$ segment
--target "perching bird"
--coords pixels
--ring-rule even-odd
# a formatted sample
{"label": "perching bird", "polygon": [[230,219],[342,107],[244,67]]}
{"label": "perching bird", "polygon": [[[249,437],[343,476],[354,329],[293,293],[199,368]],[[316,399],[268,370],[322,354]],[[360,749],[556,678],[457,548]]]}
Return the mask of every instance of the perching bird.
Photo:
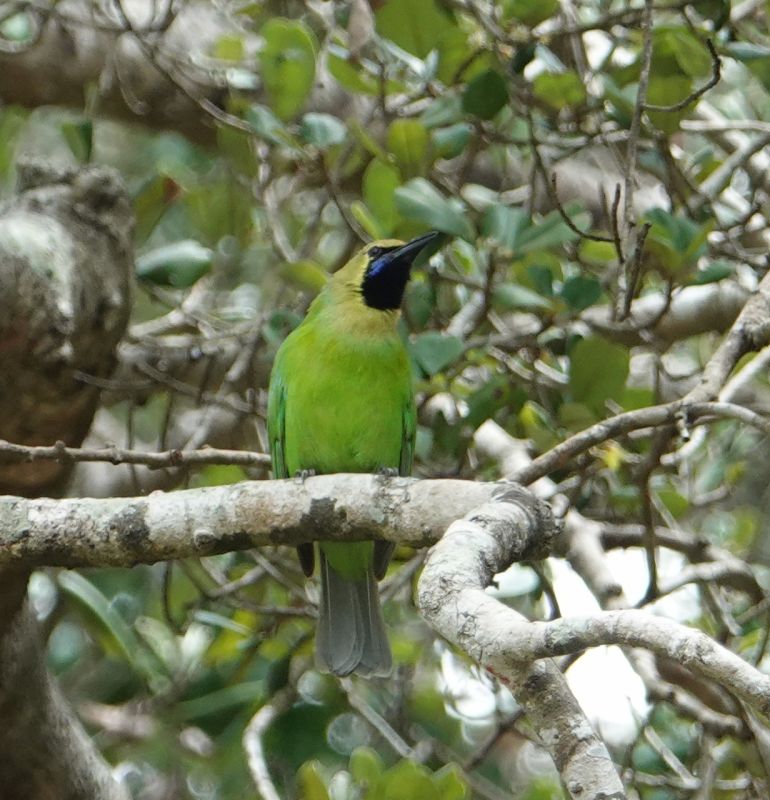
{"label": "perching bird", "polygon": [[[406,244],[392,239],[369,243],[333,276],[309,308],[306,318],[286,339],[276,355],[271,377],[268,406],[268,430],[275,478],[286,478],[298,473],[379,472],[392,470],[403,476],[411,472],[416,424],[410,364],[405,346],[397,330],[400,307],[414,258],[439,235],[433,231]],[[391,668],[391,655],[379,601],[377,582],[385,574],[394,546],[386,541],[318,542],[321,595],[316,637],[316,660],[319,667],[335,674],[387,675]],[[311,575],[315,564],[313,543],[297,547],[304,574]]]}

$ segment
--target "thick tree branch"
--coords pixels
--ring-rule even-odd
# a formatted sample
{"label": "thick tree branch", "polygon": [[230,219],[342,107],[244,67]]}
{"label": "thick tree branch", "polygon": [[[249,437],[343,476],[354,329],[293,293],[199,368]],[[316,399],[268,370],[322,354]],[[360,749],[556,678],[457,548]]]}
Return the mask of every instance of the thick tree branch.
{"label": "thick tree branch", "polygon": [[554,762],[572,798],[625,798],[625,793],[613,763],[603,743],[595,733],[568,688],[557,666],[551,661],[531,664],[532,659],[518,659],[501,629],[513,620],[525,630],[529,625],[528,621],[484,592],[494,575],[516,561],[541,558],[548,554],[556,528],[549,511],[517,486],[493,502],[485,504],[451,525],[442,539],[430,552],[418,586],[417,600],[420,610],[434,628],[494,674],[513,691]]}
{"label": "thick tree branch", "polygon": [[316,476],[305,480],[260,481],[119,499],[29,499],[0,496],[0,519],[6,521],[0,533],[0,564],[80,566],[133,565],[275,544],[293,544],[324,538],[351,540],[379,537],[419,547],[434,543],[453,520],[503,491],[505,484],[447,480],[422,480],[353,474]]}

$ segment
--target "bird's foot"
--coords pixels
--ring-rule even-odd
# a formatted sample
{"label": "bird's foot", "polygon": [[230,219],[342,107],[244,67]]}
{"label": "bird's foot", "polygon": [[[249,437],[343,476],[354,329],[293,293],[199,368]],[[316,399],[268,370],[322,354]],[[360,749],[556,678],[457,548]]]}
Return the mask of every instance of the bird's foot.
{"label": "bird's foot", "polygon": [[399,476],[399,471],[397,468],[389,467],[382,467],[382,466],[377,469],[376,474],[377,476],[385,478],[391,478]]}
{"label": "bird's foot", "polygon": [[304,469],[300,470],[297,470],[294,476],[295,482],[302,484],[306,481],[305,480],[316,475],[316,471],[313,469]]}

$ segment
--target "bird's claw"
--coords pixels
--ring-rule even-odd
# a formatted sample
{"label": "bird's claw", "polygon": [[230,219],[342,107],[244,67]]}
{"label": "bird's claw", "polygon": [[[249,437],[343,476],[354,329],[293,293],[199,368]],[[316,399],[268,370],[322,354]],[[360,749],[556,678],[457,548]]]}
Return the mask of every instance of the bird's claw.
{"label": "bird's claw", "polygon": [[387,478],[393,478],[399,476],[399,469],[392,467],[379,467],[377,470],[376,475],[380,477]]}
{"label": "bird's claw", "polygon": [[304,484],[305,480],[316,475],[316,471],[313,469],[302,469],[296,471],[294,476],[295,482],[300,484]]}

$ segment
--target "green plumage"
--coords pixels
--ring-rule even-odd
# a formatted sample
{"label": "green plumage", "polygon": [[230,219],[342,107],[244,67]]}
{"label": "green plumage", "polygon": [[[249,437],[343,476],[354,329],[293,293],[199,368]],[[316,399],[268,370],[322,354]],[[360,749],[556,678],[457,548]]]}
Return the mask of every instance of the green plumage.
{"label": "green plumage", "polygon": [[[275,477],[289,477],[300,471],[323,473],[352,472],[374,473],[391,468],[406,476],[411,470],[416,421],[410,365],[405,346],[397,330],[398,309],[373,307],[367,304],[392,302],[392,286],[385,284],[392,260],[411,245],[390,241],[370,244],[337,273],[312,304],[304,322],[289,335],[277,353],[271,378],[268,409],[268,425]],[[383,576],[393,547],[384,542],[320,543],[319,550],[322,591],[316,643],[318,665],[336,674],[388,674],[391,658],[378,600],[377,579]],[[371,279],[364,294],[361,287],[373,268],[374,256],[384,250],[394,254],[382,259],[373,290]],[[312,550],[299,548],[303,567],[312,570]],[[407,253],[405,285],[409,264],[422,245]]]}

